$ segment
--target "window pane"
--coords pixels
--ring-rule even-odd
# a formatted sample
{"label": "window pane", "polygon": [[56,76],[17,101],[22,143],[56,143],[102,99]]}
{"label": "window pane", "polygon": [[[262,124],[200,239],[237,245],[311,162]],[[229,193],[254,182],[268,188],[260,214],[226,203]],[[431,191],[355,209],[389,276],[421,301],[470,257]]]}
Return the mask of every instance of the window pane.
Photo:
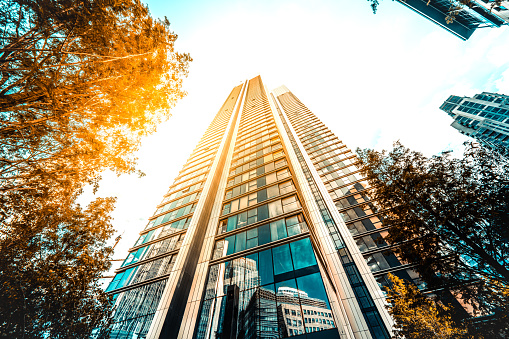
{"label": "window pane", "polygon": [[318,299],[326,304],[327,308],[329,308],[329,303],[320,273],[316,273],[308,275],[297,278],[297,283],[298,289],[306,293],[309,298],[314,298]]}
{"label": "window pane", "polygon": [[258,220],[259,221],[267,219],[269,216],[269,210],[268,205],[262,205],[257,208]]}
{"label": "window pane", "polygon": [[236,228],[237,220],[237,215],[235,215],[228,218],[227,227],[227,231],[230,231],[235,229]]}
{"label": "window pane", "polygon": [[226,237],[224,244],[226,251],[226,255],[233,254],[235,249],[235,235],[230,235],[232,236]]}
{"label": "window pane", "polygon": [[259,226],[258,229],[258,244],[261,245],[268,243],[271,241],[269,224],[264,224],[266,225]]}
{"label": "window pane", "polygon": [[237,228],[240,228],[247,225],[247,212],[243,212],[243,213],[238,214]]}
{"label": "window pane", "polygon": [[248,249],[258,246],[258,239],[256,236],[255,238],[249,239],[246,241],[246,248]]}
{"label": "window pane", "polygon": [[280,219],[282,220],[278,220],[270,224],[272,228],[272,224],[276,229],[277,235],[277,239],[282,239],[288,237],[288,236],[285,225],[284,219]]}
{"label": "window pane", "polygon": [[[247,207],[247,202],[248,198],[249,197],[245,196],[241,198],[240,201],[239,205],[239,209],[243,209]],[[232,203],[232,209],[233,208],[233,204]],[[233,209],[232,210],[233,213]]]}
{"label": "window pane", "polygon": [[276,173],[271,173],[266,176],[266,184],[270,184],[274,183],[277,179],[276,178]]}
{"label": "window pane", "polygon": [[286,225],[289,226],[294,225],[299,223],[299,219],[298,216],[294,216],[286,218]]}
{"label": "window pane", "polygon": [[272,162],[264,166],[265,172],[268,172],[273,170],[274,168],[274,163]]}
{"label": "window pane", "polygon": [[255,254],[248,255],[245,260],[246,262],[245,289],[248,289],[253,288],[259,285],[260,284],[259,279],[258,253],[253,253]]}
{"label": "window pane", "polygon": [[307,267],[312,266],[317,264],[309,237],[304,239],[300,240],[290,243],[295,269],[296,270]]}
{"label": "window pane", "polygon": [[263,285],[271,283],[273,283],[274,279],[273,278],[273,265],[271,251],[270,249],[258,253],[260,254],[259,255],[259,266],[260,284]]}
{"label": "window pane", "polygon": [[267,198],[269,199],[275,197],[279,195],[279,190],[277,184],[276,186],[272,186],[267,188]]}
{"label": "window pane", "polygon": [[283,210],[282,207],[281,202],[282,201],[278,200],[268,204],[269,212],[269,217],[274,217],[283,214]]}
{"label": "window pane", "polygon": [[285,244],[286,245],[279,246],[272,249],[273,254],[274,266],[274,274],[276,275],[292,271],[292,264],[289,245]]}
{"label": "window pane", "polygon": [[279,338],[278,332],[277,319],[277,307],[275,295],[276,295],[274,285],[272,284],[258,288],[256,294],[257,294],[259,309],[259,316],[257,324],[258,326],[257,338],[272,339]]}
{"label": "window pane", "polygon": [[268,199],[267,194],[267,190],[265,189],[262,190],[257,192],[257,201],[260,202],[264,201]]}
{"label": "window pane", "polygon": [[257,212],[257,208],[255,208],[248,211],[248,225],[251,224],[252,224],[258,221]]}
{"label": "window pane", "polygon": [[232,264],[232,269],[230,270],[231,276],[231,285],[236,285],[242,290],[244,289],[244,285],[245,263],[245,259],[246,258],[243,257],[235,259],[231,262]]}
{"label": "window pane", "polygon": [[[258,200],[258,195],[257,193],[253,193],[248,196],[248,206],[252,206],[259,202],[263,200]],[[263,189],[262,191],[264,191]],[[259,191],[258,193],[260,193]]]}
{"label": "window pane", "polygon": [[245,232],[241,232],[236,235],[236,239],[235,252],[238,252],[246,249],[246,234]]}
{"label": "window pane", "polygon": [[247,239],[250,239],[258,237],[258,228],[253,228],[255,229],[251,229],[247,231]]}
{"label": "window pane", "polygon": [[290,181],[283,183],[279,185],[281,195],[294,191],[294,187],[292,182]]}

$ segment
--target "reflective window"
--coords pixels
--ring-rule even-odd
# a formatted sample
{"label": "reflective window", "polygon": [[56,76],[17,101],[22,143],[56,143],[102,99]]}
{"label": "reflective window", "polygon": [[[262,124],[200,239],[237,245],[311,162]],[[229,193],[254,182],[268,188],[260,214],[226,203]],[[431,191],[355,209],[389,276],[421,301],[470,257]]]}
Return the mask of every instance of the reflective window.
{"label": "reflective window", "polygon": [[[215,259],[247,249],[285,238],[294,235],[300,234],[308,231],[307,226],[301,214],[284,219],[282,219],[263,225],[232,235],[220,240],[216,241],[213,259]],[[311,253],[302,252],[309,256]]]}
{"label": "reflective window", "polygon": [[382,228],[383,224],[382,223],[378,217],[373,217],[365,219],[364,219],[348,224],[347,225],[352,235],[356,235],[359,234],[376,229]]}
{"label": "reflective window", "polygon": [[[278,185],[271,186],[251,194],[232,201],[224,204],[222,212],[223,215],[235,212],[239,210],[256,204],[275,197],[281,195],[295,191],[295,188],[292,182],[293,181],[289,181]],[[260,185],[255,185],[258,187],[264,185],[264,182]],[[247,186],[247,184],[245,184],[238,187]]]}
{"label": "reflective window", "polygon": [[334,328],[335,324],[310,241],[305,239],[279,246],[222,263],[216,264],[210,267],[201,314],[199,318],[197,338],[221,338],[229,334],[235,338],[284,338]]}
{"label": "reflective window", "polygon": [[147,246],[142,247],[135,251],[130,253],[121,266],[122,267],[135,263],[141,260],[150,258],[179,248],[186,234],[181,234],[176,236],[163,240]]}
{"label": "reflective window", "polygon": [[[301,207],[296,195],[291,196],[280,200],[276,200],[266,204],[248,210],[241,213],[230,216],[227,220],[222,220],[219,225],[218,232],[219,234],[243,227],[266,219],[276,217],[284,213],[288,213],[296,210]],[[248,196],[245,196],[245,206],[248,202]],[[243,200],[239,199],[239,204]]]}
{"label": "reflective window", "polygon": [[[146,338],[148,332],[152,321],[166,284],[167,279],[160,281],[123,292],[114,295],[115,305],[116,309],[114,315],[109,338],[113,339],[136,338]],[[91,338],[95,338],[93,332]]]}
{"label": "reflective window", "polygon": [[274,265],[274,275],[286,273],[292,270],[292,263],[291,259],[290,248],[288,244],[286,244],[273,248],[272,250]]}
{"label": "reflective window", "polygon": [[392,267],[396,267],[402,264],[398,258],[394,254],[392,251],[384,251],[382,252],[374,253],[365,257],[365,259],[371,271],[374,272],[387,269]]}
{"label": "reflective window", "polygon": [[295,270],[296,270],[318,264],[313,254],[311,243],[309,237],[301,240],[290,243],[293,256]]}
{"label": "reflective window", "polygon": [[[139,245],[143,243],[172,233],[183,229],[187,229],[189,224],[191,220],[191,217],[187,217],[189,218],[184,218],[174,222],[170,224],[165,225],[162,229],[158,236],[153,237],[149,240],[144,240],[149,238],[151,237],[147,236],[148,237],[142,240],[144,242],[139,242],[140,240],[135,244]],[[145,228],[145,229],[149,229],[153,227],[155,224],[155,220],[152,220]],[[142,235],[140,238],[140,239],[144,236]]]}
{"label": "reflective window", "polygon": [[133,267],[117,274],[107,288],[106,292],[140,282],[161,276],[170,273],[176,259],[176,255],[172,255],[144,263],[138,266]]}
{"label": "reflective window", "polygon": [[194,203],[173,211],[160,216],[156,219],[153,221],[152,226],[156,226],[160,224],[165,223],[172,220],[180,217],[187,214],[194,212],[195,209],[197,204],[195,203]]}

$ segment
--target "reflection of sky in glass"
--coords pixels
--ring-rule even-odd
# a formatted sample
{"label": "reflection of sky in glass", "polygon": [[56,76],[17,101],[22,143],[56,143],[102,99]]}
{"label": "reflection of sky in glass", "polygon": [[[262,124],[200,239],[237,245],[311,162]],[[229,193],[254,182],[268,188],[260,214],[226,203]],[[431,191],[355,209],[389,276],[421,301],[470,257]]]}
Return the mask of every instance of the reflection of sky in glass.
{"label": "reflection of sky in glass", "polygon": [[313,274],[297,278],[297,284],[299,289],[306,292],[310,298],[314,298],[319,299],[327,303],[327,306],[329,306],[327,297],[323,285],[320,273],[315,273]]}

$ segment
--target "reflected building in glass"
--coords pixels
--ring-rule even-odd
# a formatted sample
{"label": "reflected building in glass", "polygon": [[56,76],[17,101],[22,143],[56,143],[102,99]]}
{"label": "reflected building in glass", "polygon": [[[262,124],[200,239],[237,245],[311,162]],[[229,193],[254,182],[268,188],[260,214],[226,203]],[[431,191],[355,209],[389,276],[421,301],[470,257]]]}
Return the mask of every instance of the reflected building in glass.
{"label": "reflected building in glass", "polygon": [[386,284],[386,274],[390,272],[419,284],[419,280],[411,265],[400,261],[383,240],[387,230],[367,194],[370,188],[357,169],[355,155],[312,113],[285,86],[269,92],[258,76],[233,88],[208,129],[135,243],[107,290],[113,296],[116,307],[110,338],[187,338],[192,339],[275,338],[389,338],[392,321],[385,308],[385,300],[381,287]]}

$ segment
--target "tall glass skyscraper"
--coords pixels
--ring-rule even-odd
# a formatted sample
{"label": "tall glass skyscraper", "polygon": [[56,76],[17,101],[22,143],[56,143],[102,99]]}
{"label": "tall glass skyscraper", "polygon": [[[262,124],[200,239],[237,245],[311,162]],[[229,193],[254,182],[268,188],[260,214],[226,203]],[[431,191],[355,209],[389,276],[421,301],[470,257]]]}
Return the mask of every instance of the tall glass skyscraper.
{"label": "tall glass skyscraper", "polygon": [[495,93],[483,92],[484,93],[474,95],[474,97],[461,97],[452,95],[439,107],[455,120],[450,125],[463,134],[476,139],[481,143],[491,146],[497,145],[509,147],[509,96]]}
{"label": "tall glass skyscraper", "polygon": [[389,271],[419,285],[419,280],[411,265],[400,261],[383,239],[387,231],[374,204],[366,194],[370,188],[356,166],[356,157],[332,132],[284,86],[269,92],[259,76],[232,89],[226,100],[153,215],[107,289],[114,297],[116,308],[111,338],[233,338],[389,338],[392,321],[385,308],[385,300],[381,287],[386,285],[386,275]]}

